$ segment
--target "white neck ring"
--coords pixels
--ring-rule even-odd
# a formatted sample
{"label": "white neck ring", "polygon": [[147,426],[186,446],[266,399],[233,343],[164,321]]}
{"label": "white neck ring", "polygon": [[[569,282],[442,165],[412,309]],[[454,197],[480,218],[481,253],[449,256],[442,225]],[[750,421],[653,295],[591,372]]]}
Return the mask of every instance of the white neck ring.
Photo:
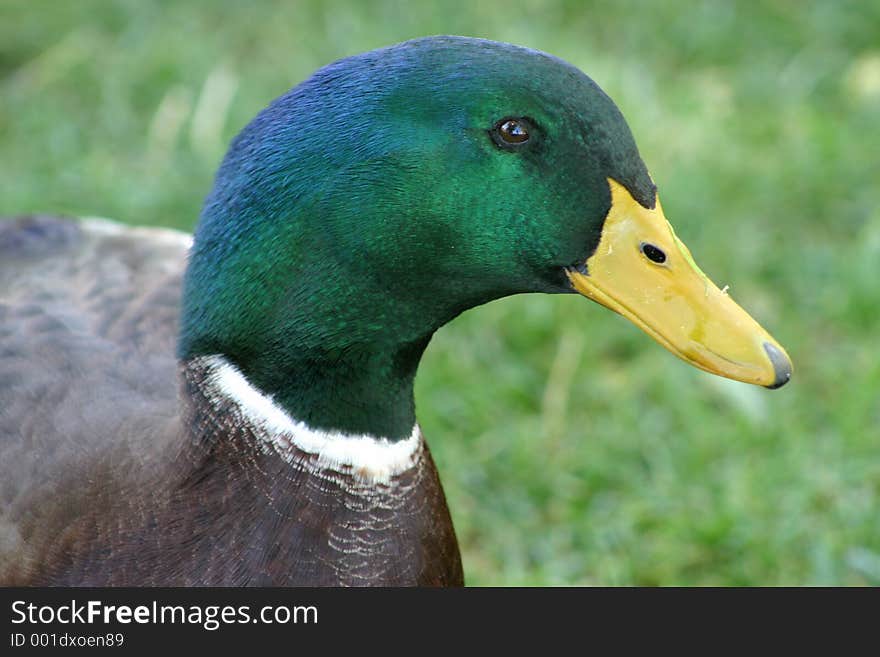
{"label": "white neck ring", "polygon": [[420,459],[423,449],[421,430],[416,422],[409,437],[395,441],[365,434],[357,435],[311,428],[303,422],[294,419],[269,396],[261,392],[250,383],[242,372],[220,355],[197,358],[197,363],[206,368],[205,392],[214,407],[228,410],[230,403],[235,414],[253,430],[264,450],[271,450],[290,463],[297,460],[297,450],[316,457],[315,465],[320,469],[349,474],[364,483],[389,484],[392,478],[412,468]]}

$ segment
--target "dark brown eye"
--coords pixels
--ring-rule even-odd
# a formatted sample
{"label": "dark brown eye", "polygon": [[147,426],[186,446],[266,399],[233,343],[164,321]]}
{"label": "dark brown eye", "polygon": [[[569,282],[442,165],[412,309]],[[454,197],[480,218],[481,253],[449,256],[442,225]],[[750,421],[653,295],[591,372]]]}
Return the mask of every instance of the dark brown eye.
{"label": "dark brown eye", "polygon": [[529,141],[531,137],[530,132],[531,127],[527,120],[519,118],[508,118],[498,121],[490,132],[497,145],[503,148],[513,148],[521,146]]}
{"label": "dark brown eye", "polygon": [[519,144],[529,140],[529,132],[523,123],[514,119],[510,119],[503,122],[498,128],[499,134],[504,141],[511,144]]}

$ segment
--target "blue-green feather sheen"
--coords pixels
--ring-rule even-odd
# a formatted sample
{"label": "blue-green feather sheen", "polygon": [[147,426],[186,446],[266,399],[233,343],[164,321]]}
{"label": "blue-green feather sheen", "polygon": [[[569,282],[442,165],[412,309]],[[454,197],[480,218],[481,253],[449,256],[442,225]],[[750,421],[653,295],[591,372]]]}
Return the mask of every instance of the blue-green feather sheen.
{"label": "blue-green feather sheen", "polygon": [[[562,268],[585,260],[595,249],[610,202],[607,177],[618,179],[647,207],[654,204],[654,189],[622,116],[607,96],[582,72],[551,56],[505,44],[458,37],[431,37],[345,59],[324,68],[265,108],[233,141],[203,208],[186,277],[179,351],[181,358],[221,353],[242,369],[247,378],[295,417],[321,428],[399,438],[409,435],[414,421],[412,386],[418,361],[433,332],[465,309],[517,292],[570,292]],[[528,145],[513,152],[498,147],[488,132],[503,117],[527,117],[535,127]]]}

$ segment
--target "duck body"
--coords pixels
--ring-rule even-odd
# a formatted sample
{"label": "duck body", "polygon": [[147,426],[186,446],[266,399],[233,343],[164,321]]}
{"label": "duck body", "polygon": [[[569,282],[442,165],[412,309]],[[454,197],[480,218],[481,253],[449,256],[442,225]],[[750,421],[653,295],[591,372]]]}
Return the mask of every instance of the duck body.
{"label": "duck body", "polygon": [[218,364],[202,362],[181,366],[174,357],[183,270],[191,237],[173,231],[125,228],[102,220],[79,223],[53,217],[30,217],[0,225],[0,283],[8,291],[2,307],[3,332],[0,389],[0,478],[4,481],[0,530],[0,581],[7,585],[109,586],[118,585],[461,585],[462,567],[442,489],[431,457],[419,431],[405,471],[382,485],[364,481],[353,472],[324,466],[291,443],[286,457],[262,445],[265,429],[244,419],[239,406],[208,383]]}
{"label": "duck body", "polygon": [[32,585],[461,585],[464,577],[456,538],[436,468],[415,417],[413,386],[418,363],[434,332],[463,311],[500,297],[526,292],[582,294],[626,316],[679,356],[705,370],[774,388],[787,380],[791,364],[777,343],[702,273],[664,218],[653,185],[621,113],[591,79],[563,61],[526,48],[462,37],[428,37],[331,63],[268,106],[233,141],[208,196],[193,238],[173,231],[125,228],[107,221],[29,217],[0,223],[0,584]]}

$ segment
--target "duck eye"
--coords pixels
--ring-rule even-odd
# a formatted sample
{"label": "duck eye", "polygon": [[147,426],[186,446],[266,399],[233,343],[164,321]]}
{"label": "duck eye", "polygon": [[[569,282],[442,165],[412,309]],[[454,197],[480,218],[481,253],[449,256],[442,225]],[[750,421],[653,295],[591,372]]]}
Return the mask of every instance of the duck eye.
{"label": "duck eye", "polygon": [[530,138],[529,126],[525,119],[507,118],[501,120],[496,123],[491,133],[494,140],[499,146],[506,147],[516,147],[528,142]]}
{"label": "duck eye", "polygon": [[664,251],[655,245],[648,243],[641,243],[640,248],[641,252],[651,261],[658,264],[663,264],[666,260],[666,255]]}
{"label": "duck eye", "polygon": [[519,121],[511,119],[503,122],[498,128],[500,137],[508,143],[515,144],[523,143],[529,139],[529,133],[525,126]]}

